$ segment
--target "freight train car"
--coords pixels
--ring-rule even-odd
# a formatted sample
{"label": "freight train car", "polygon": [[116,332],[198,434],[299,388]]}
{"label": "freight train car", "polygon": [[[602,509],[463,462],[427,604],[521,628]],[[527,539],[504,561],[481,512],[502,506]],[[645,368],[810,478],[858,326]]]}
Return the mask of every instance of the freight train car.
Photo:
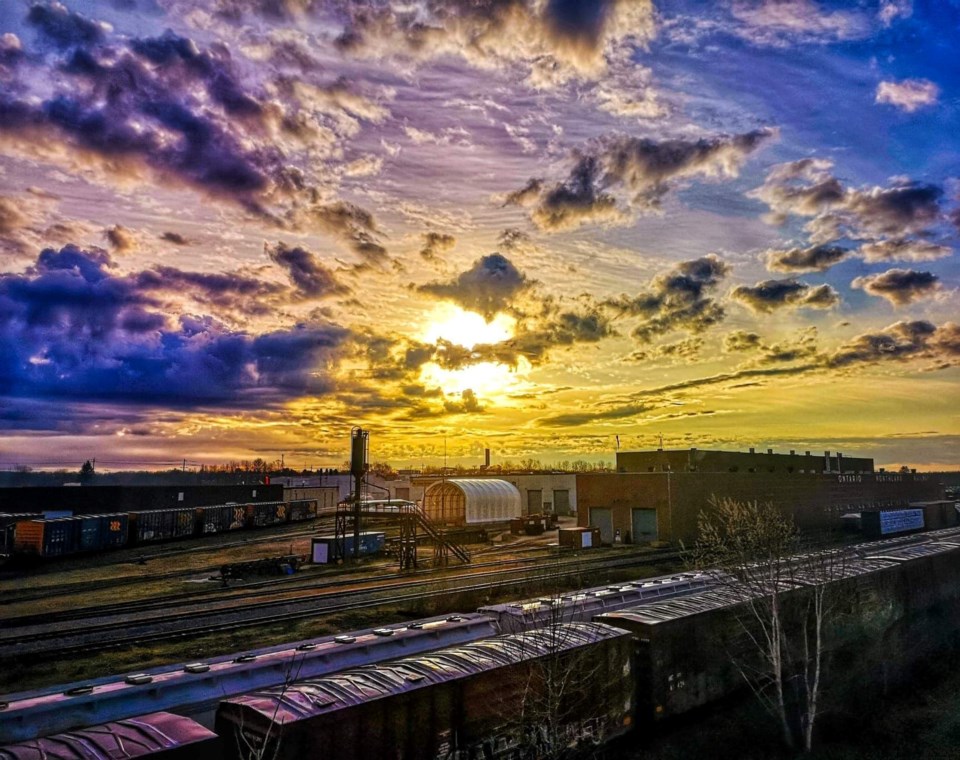
{"label": "freight train car", "polygon": [[220,739],[212,732],[187,718],[164,712],[160,712],[0,747],[0,760],[112,760],[142,758],[149,760],[217,760],[220,756]]}
{"label": "freight train car", "polygon": [[148,543],[189,537],[194,535],[196,520],[195,508],[179,508],[134,512],[130,513],[130,525],[128,545],[133,546]]}
{"label": "freight train car", "polygon": [[[627,730],[632,721],[631,643],[629,635],[604,625],[572,624],[545,631],[508,635],[269,689],[221,702],[215,730],[224,740],[228,756],[238,758],[245,754],[284,760],[308,758],[428,760],[440,757],[513,758],[523,751],[536,756],[574,746],[601,743]],[[544,701],[551,703],[550,716],[543,712]]]}
{"label": "freight train car", "polygon": [[[830,593],[844,604],[844,626],[834,631],[830,646],[841,654],[846,672],[858,667],[860,689],[876,680],[891,681],[907,671],[920,658],[949,648],[956,637],[960,618],[960,542],[930,540],[919,543],[890,546],[866,556],[847,555],[837,567]],[[764,672],[759,650],[751,638],[761,635],[749,605],[754,593],[745,588],[728,583],[684,596],[601,614],[593,620],[631,632],[635,637],[638,719],[644,721],[667,718],[718,701],[746,687],[742,672]],[[802,602],[814,583],[823,582],[795,573],[781,592],[785,607]],[[871,625],[879,628],[885,651],[868,656],[865,651],[876,644],[878,630],[867,636],[863,633]],[[897,656],[887,661],[890,650]]]}
{"label": "freight train car", "polygon": [[8,555],[14,552],[16,524],[21,521],[35,519],[38,516],[34,513],[0,513],[0,555]]}
{"label": "freight train car", "polygon": [[300,500],[287,502],[287,522],[298,522],[316,519],[318,511],[318,504],[317,500]]}
{"label": "freight train car", "polygon": [[267,502],[263,503],[252,503],[246,505],[246,526],[252,528],[286,523],[288,518],[287,513],[287,504],[284,502]]}
{"label": "freight train car", "polygon": [[644,579],[613,586],[597,587],[571,593],[492,605],[483,606],[477,611],[495,618],[502,633],[520,632],[560,623],[587,622],[603,612],[615,610],[659,599],[688,594],[706,588],[710,581],[708,574],[697,572],[688,572],[675,575]]}
{"label": "freight train car", "polygon": [[128,515],[85,515],[42,520],[21,520],[15,524],[14,550],[17,554],[39,557],[56,557],[115,548],[125,545],[127,541]]}
{"label": "freight train car", "polygon": [[201,507],[196,508],[197,522],[196,535],[206,535],[223,533],[244,528],[246,520],[246,506],[237,504],[226,504]]}

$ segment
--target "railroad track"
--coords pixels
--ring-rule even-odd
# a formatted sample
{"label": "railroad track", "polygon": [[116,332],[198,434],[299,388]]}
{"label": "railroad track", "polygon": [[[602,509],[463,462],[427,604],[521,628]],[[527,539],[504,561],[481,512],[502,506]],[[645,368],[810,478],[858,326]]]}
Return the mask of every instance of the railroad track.
{"label": "railroad track", "polygon": [[[366,567],[340,572],[336,578],[309,573],[293,578],[287,576],[248,583],[238,587],[219,587],[166,595],[159,598],[113,604],[75,608],[60,612],[40,613],[6,618],[0,622],[0,631],[11,629],[149,611],[156,609],[168,609],[173,605],[180,603],[187,605],[208,600],[234,603],[254,600],[262,597],[265,589],[276,589],[281,592],[341,588],[371,581],[370,577],[358,579],[356,573],[374,568]],[[527,557],[495,560],[470,564],[470,569],[534,564],[542,558]],[[377,583],[422,577],[434,571],[422,570],[414,573],[394,573],[378,575],[373,579]],[[183,573],[171,573],[149,579],[182,577]],[[203,573],[191,572],[186,575],[198,575]],[[341,577],[348,574],[352,577]]]}
{"label": "railroad track", "polygon": [[[384,588],[364,588],[319,595],[315,593],[300,597],[211,609],[209,604],[191,613],[184,609],[173,613],[130,621],[112,620],[84,626],[80,629],[25,627],[0,637],[0,664],[28,656],[33,660],[56,659],[78,652],[89,653],[149,642],[193,637],[270,625],[344,611],[407,603],[440,597],[448,594],[491,590],[531,581],[531,567],[519,567],[458,576],[436,576],[399,582]],[[649,553],[624,556],[554,561],[540,568],[551,573],[551,579],[568,575],[592,573],[650,563],[653,558]]]}

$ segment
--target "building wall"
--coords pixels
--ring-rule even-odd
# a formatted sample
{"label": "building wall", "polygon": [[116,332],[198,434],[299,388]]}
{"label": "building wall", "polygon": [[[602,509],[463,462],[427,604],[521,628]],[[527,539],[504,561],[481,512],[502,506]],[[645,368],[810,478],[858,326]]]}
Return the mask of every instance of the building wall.
{"label": "building wall", "polygon": [[838,452],[807,452],[775,453],[771,450],[764,452],[732,452],[692,449],[628,452],[617,452],[617,472],[741,472],[820,473],[824,472],[841,473],[866,473],[874,471],[874,462],[871,458],[848,457]]}
{"label": "building wall", "polygon": [[801,530],[838,529],[841,514],[873,508],[907,507],[912,502],[943,499],[943,487],[939,480],[923,474],[882,473],[870,474],[795,474],[761,472],[751,473],[656,472],[652,473],[584,473],[576,475],[578,525],[599,525],[602,513],[595,513],[591,523],[591,509],[609,509],[613,531],[619,530],[623,541],[632,539],[633,509],[651,509],[656,511],[659,540],[674,542],[695,540],[698,513],[709,506],[711,497],[771,501],[792,517]]}
{"label": "building wall", "polygon": [[329,486],[310,486],[284,487],[284,501],[317,500],[319,510],[327,510],[335,508],[340,498],[338,486],[333,485]]}

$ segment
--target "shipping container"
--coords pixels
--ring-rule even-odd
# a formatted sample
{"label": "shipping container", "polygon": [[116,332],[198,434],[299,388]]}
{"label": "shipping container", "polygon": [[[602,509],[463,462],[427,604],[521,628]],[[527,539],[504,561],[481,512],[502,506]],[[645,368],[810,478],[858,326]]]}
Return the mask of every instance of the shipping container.
{"label": "shipping container", "polygon": [[601,532],[599,528],[576,527],[577,528],[560,528],[558,532],[559,545],[562,547],[569,547],[579,549],[593,548],[601,546]]}
{"label": "shipping container", "polygon": [[221,756],[221,742],[217,735],[190,719],[169,713],[159,712],[0,747],[0,760],[113,760],[139,758],[153,758],[157,760],[218,760]]}
{"label": "shipping container", "polygon": [[[312,537],[311,544],[311,561],[315,564],[327,564],[335,561],[335,551],[336,537],[331,535]],[[385,534],[381,532],[366,531],[360,533],[359,554],[365,556],[376,554],[383,550],[385,543]],[[346,557],[353,557],[354,536],[353,532],[348,532],[345,537]]]}

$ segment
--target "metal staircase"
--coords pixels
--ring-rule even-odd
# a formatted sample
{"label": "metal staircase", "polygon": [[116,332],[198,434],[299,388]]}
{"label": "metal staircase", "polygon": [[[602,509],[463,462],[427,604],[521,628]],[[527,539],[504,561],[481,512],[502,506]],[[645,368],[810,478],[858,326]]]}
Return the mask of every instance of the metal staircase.
{"label": "metal staircase", "polygon": [[399,560],[401,571],[418,568],[417,547],[418,536],[426,536],[432,540],[434,547],[433,566],[447,566],[451,555],[465,564],[471,561],[470,554],[465,548],[446,537],[442,529],[427,518],[414,502],[403,500],[362,500],[358,503],[351,499],[338,504],[335,521],[334,559],[346,561],[349,557],[346,548],[346,537],[355,531],[357,519],[366,524],[371,521],[399,524]]}

